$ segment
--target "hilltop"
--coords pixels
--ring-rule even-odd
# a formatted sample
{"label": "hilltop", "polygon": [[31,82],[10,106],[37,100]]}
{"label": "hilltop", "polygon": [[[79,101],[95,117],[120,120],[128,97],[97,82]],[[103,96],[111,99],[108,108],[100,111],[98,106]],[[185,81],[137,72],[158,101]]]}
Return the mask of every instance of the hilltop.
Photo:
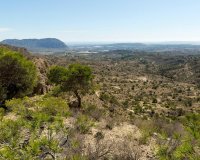
{"label": "hilltop", "polygon": [[34,52],[38,52],[55,51],[64,51],[68,49],[67,45],[65,43],[58,39],[54,38],[46,38],[42,39],[21,39],[23,40],[15,39],[7,39],[2,41],[2,42],[0,43],[5,44],[18,47],[22,47],[26,48],[30,51]]}

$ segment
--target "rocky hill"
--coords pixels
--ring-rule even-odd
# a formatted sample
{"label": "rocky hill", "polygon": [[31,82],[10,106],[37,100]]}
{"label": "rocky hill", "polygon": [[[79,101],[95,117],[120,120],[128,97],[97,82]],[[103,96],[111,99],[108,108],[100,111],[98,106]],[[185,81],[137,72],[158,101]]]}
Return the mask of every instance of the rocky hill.
{"label": "rocky hill", "polygon": [[53,51],[64,51],[68,49],[67,45],[63,42],[55,38],[46,38],[44,39],[24,39],[20,40],[16,39],[7,39],[2,41],[2,42],[0,43],[5,44],[18,47],[22,47],[26,48],[30,51],[34,52],[38,52]]}

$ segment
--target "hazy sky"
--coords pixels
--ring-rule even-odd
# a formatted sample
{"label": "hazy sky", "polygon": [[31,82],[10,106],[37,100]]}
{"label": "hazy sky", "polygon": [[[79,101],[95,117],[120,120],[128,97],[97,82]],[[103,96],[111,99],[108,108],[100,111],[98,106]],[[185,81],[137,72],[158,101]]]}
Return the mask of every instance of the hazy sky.
{"label": "hazy sky", "polygon": [[67,42],[106,41],[132,42],[171,41],[200,41],[200,0],[0,0],[0,40],[8,38],[34,38],[55,37]]}

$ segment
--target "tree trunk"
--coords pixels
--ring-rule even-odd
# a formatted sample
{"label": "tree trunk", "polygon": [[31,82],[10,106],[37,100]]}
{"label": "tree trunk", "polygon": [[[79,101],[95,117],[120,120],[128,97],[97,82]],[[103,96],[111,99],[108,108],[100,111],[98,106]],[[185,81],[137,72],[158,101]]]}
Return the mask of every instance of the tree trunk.
{"label": "tree trunk", "polygon": [[74,92],[77,98],[78,102],[78,107],[81,108],[81,98],[77,91]]}

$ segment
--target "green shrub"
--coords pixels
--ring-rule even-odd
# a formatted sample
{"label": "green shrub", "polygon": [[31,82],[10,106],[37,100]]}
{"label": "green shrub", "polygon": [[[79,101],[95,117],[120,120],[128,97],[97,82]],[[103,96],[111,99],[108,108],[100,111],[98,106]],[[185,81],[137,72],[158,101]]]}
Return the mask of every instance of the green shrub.
{"label": "green shrub", "polygon": [[108,94],[104,92],[100,94],[100,99],[105,102],[107,102],[111,99],[110,98],[109,94]]}
{"label": "green shrub", "polygon": [[94,135],[94,139],[95,138],[97,142],[103,139],[104,138],[104,134],[102,132],[98,132]]}
{"label": "green shrub", "polygon": [[88,133],[91,127],[94,126],[94,123],[88,116],[84,115],[79,115],[76,121],[76,125],[75,123],[77,130],[78,128],[78,132],[79,131],[83,134],[84,134]]}
{"label": "green shrub", "polygon": [[13,148],[17,146],[20,136],[20,132],[22,127],[23,127],[25,122],[23,120],[19,119],[15,121],[11,120],[5,120],[1,121],[0,126],[0,131],[1,129],[0,136],[0,143],[4,144],[4,143],[9,145],[9,146]]}
{"label": "green shrub", "polygon": [[127,109],[129,105],[129,101],[127,100],[126,100],[121,104],[123,104],[123,108],[126,109]]}
{"label": "green shrub", "polygon": [[135,107],[134,105],[134,110],[135,114],[139,114],[143,112],[143,110],[141,106],[137,105]]}
{"label": "green shrub", "polygon": [[53,83],[60,86],[62,91],[65,92],[71,92],[77,97],[78,103],[78,105],[79,109],[82,105],[82,99],[81,95],[83,95],[90,92],[92,89],[93,91],[93,80],[94,76],[90,67],[85,65],[77,64],[72,64],[67,68],[61,67],[59,66],[55,66],[50,69],[48,75],[49,80]]}
{"label": "green shrub", "polygon": [[36,104],[39,106],[39,110],[44,113],[49,115],[56,116],[56,115],[63,116],[67,116],[69,113],[69,108],[67,102],[61,98],[57,97],[59,98],[53,97],[47,97],[49,98],[45,98],[41,101]]}
{"label": "green shrub", "polygon": [[170,160],[170,158],[168,154],[168,147],[166,146],[161,146],[158,151],[157,154],[157,155],[159,158],[159,160]]}
{"label": "green shrub", "polygon": [[182,120],[184,125],[186,126],[186,128],[191,134],[195,139],[200,139],[200,114],[196,114],[193,113],[186,115],[186,117]]}
{"label": "green shrub", "polygon": [[183,142],[180,146],[177,147],[173,154],[173,157],[178,160],[187,159],[191,159],[189,158],[193,156],[191,155],[194,155],[192,144],[191,142],[185,141],[187,142]]}
{"label": "green shrub", "polygon": [[65,116],[69,115],[69,108],[67,103],[64,99],[57,97],[46,97],[36,96],[38,97],[30,98],[26,97],[22,99],[14,99],[7,101],[6,102],[6,106],[13,111],[20,115],[27,116],[25,115],[31,113],[28,111],[34,110],[35,112],[42,113],[46,114],[50,116]]}
{"label": "green shrub", "polygon": [[26,112],[28,108],[32,107],[32,105],[33,105],[31,100],[29,99],[31,98],[25,97],[22,99],[19,98],[19,99],[12,98],[14,99],[8,100],[6,101],[6,105],[8,109],[20,115],[25,115]]}
{"label": "green shrub", "polygon": [[0,47],[0,53],[1,51],[0,58],[0,101],[5,101],[3,100],[11,99],[14,97],[23,97],[23,96],[31,94],[36,84],[37,80],[37,74],[35,65],[30,61],[28,60],[21,54],[4,47]]}
{"label": "green shrub", "polygon": [[43,137],[39,139],[31,139],[29,143],[29,144],[26,149],[27,149],[27,153],[28,151],[34,158],[34,156],[38,156],[40,155],[42,150],[41,147],[45,148],[47,150],[52,152],[53,153],[57,152],[57,154],[60,150],[59,146],[59,142],[57,140],[53,139],[48,139],[47,137]]}
{"label": "green shrub", "polygon": [[5,110],[2,108],[0,108],[0,120],[1,122],[5,114]]}
{"label": "green shrub", "polygon": [[13,111],[19,115],[27,121],[27,127],[28,127],[32,130],[34,130],[40,128],[44,123],[48,124],[48,126],[53,126],[56,124],[55,128],[56,127],[58,126],[57,122],[59,122],[61,127],[63,121],[63,117],[67,117],[70,113],[69,108],[66,101],[61,98],[51,97],[47,97],[37,96],[39,97],[30,98],[26,97],[22,99],[14,99],[7,101],[6,100],[6,105]]}
{"label": "green shrub", "polygon": [[101,117],[102,117],[105,112],[106,111],[92,104],[85,104],[83,108],[84,108],[84,113],[89,116],[93,118],[94,120],[99,121]]}
{"label": "green shrub", "polygon": [[110,103],[112,104],[119,105],[119,102],[116,97],[112,95],[110,98]]}
{"label": "green shrub", "polygon": [[148,141],[151,135],[150,136],[150,132],[143,130],[142,133],[141,137],[139,139],[139,143],[143,145],[147,144]]}

